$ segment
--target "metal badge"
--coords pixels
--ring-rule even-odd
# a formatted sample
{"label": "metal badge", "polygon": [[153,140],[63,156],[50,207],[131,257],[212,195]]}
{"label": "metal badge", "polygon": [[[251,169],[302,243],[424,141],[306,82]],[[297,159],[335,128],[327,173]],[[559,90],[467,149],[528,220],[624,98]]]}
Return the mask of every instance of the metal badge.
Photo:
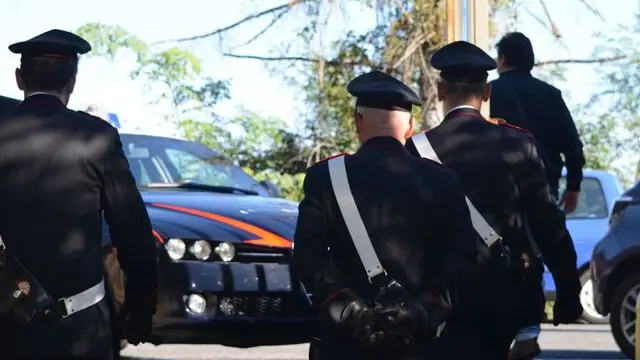
{"label": "metal badge", "polygon": [[13,293],[13,297],[16,299],[23,298],[21,297],[26,297],[30,294],[31,288],[31,286],[29,282],[25,280],[20,280],[16,282],[17,288]]}

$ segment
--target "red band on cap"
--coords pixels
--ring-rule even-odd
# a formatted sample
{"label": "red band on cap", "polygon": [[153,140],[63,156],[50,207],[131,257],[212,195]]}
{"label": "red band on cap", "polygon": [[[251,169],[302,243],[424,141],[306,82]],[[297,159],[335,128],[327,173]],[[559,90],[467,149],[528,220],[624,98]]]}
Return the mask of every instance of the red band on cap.
{"label": "red band on cap", "polygon": [[76,56],[69,55],[55,54],[42,54],[39,56],[43,57],[60,58],[76,59],[78,57]]}

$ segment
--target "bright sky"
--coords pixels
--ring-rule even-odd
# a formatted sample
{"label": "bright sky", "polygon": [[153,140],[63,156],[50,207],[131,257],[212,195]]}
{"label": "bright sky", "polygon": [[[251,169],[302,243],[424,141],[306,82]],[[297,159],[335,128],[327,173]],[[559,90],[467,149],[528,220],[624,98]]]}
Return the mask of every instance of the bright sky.
{"label": "bright sky", "polygon": [[[94,0],[3,0],[0,21],[0,95],[20,98],[21,94],[15,86],[14,71],[20,58],[5,49],[9,44],[28,39],[52,28],[57,28],[71,31],[88,22],[99,22],[112,25],[121,25],[147,42],[187,36],[206,32],[225,26],[252,12],[283,3],[283,0],[185,0],[181,1],[121,0],[98,1]],[[297,110],[305,104],[296,96],[297,90],[289,86],[280,77],[274,76],[258,61],[224,58],[215,52],[213,41],[194,46],[196,53],[206,58],[204,74],[219,78],[228,78],[231,82],[231,100],[221,104],[218,110],[222,116],[233,116],[242,107],[269,116],[279,117],[294,125]],[[591,35],[595,31],[611,32],[619,23],[627,24],[634,20],[633,16],[638,10],[638,0],[615,0],[616,6],[611,6],[611,1],[594,0],[607,22],[602,22],[577,5],[577,0],[548,1],[550,13],[558,25],[568,49],[559,46],[539,23],[524,12],[517,28],[531,38],[538,60],[565,58],[588,58],[596,44]],[[94,59],[81,62],[79,81],[69,107],[83,110],[89,104],[98,104],[126,119],[131,127],[139,126],[144,130],[158,130],[159,108],[149,105],[144,98],[142,84],[131,81],[127,75],[131,68],[129,63],[111,64]],[[597,68],[575,64],[570,69],[567,82],[555,84],[571,96],[570,105],[583,101],[597,89]],[[269,55],[269,51],[291,37],[293,20],[270,32],[264,39],[243,48],[234,50],[238,54]],[[375,16],[350,5],[347,20],[336,13],[332,25],[332,38],[350,28],[365,29],[375,24]],[[232,42],[241,43],[260,30],[265,21],[234,32]],[[526,0],[527,7],[541,17],[542,12],[536,0]]]}

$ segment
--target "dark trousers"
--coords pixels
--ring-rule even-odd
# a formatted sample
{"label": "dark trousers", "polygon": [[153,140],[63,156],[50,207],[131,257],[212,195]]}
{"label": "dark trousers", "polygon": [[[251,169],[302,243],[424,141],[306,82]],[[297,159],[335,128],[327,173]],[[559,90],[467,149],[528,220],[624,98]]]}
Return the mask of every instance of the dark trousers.
{"label": "dark trousers", "polygon": [[312,341],[310,345],[309,359],[312,360],[422,360],[426,359],[431,360],[440,360],[436,353],[436,348],[434,342],[426,342],[405,347],[389,349],[382,348],[374,349],[369,349],[358,345],[347,339],[341,339],[330,335],[321,340],[317,339]]}
{"label": "dark trousers", "polygon": [[518,326],[509,320],[491,319],[491,317],[478,317],[457,321],[452,320],[448,322],[447,326],[438,341],[438,359],[447,360],[467,359],[480,360],[507,360],[511,345],[517,333]]}
{"label": "dark trousers", "polygon": [[52,315],[31,326],[22,326],[18,324],[10,317],[0,319],[0,360],[72,360],[76,359],[93,360],[113,360],[112,352],[111,327],[107,305],[105,299],[98,304],[63,319]]}

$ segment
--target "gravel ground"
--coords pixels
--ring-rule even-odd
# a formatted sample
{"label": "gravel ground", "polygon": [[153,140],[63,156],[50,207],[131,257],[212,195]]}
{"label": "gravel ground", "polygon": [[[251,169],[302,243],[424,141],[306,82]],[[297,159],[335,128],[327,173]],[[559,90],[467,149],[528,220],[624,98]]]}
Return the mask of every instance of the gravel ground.
{"label": "gravel ground", "polygon": [[[541,345],[545,351],[539,359],[548,360],[564,359],[587,360],[603,360],[624,359],[614,341],[607,325],[572,325],[555,327],[544,324],[541,339]],[[304,344],[294,345],[259,347],[244,349],[240,349],[214,345],[164,345],[160,346],[144,345],[126,348],[123,354],[130,359],[143,360],[161,359],[182,360],[210,359],[223,360],[306,360],[308,345]]]}

